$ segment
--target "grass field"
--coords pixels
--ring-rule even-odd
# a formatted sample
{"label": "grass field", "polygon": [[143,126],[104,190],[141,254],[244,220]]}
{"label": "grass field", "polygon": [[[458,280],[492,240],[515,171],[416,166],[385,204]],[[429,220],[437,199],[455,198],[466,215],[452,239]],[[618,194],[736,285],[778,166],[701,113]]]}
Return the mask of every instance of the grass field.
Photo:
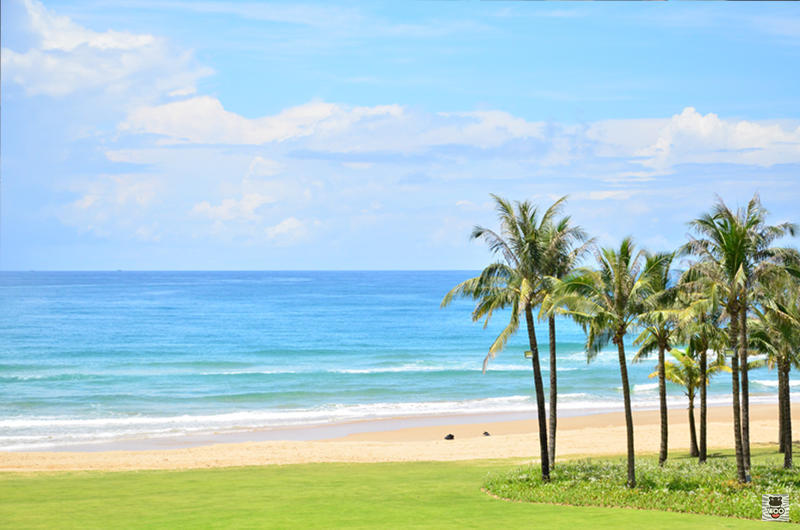
{"label": "grass field", "polygon": [[628,507],[728,516],[760,520],[762,494],[775,493],[788,494],[793,507],[790,511],[791,522],[800,522],[800,509],[797,501],[800,496],[800,474],[796,469],[782,470],[783,455],[777,454],[774,447],[763,448],[752,449],[752,484],[742,485],[735,481],[736,472],[735,459],[731,451],[711,454],[707,463],[702,466],[687,455],[673,454],[661,468],[655,455],[637,457],[636,466],[637,488],[626,488],[626,462],[624,457],[583,459],[561,462],[553,471],[550,482],[542,483],[539,467],[529,465],[490,474],[484,482],[484,487],[493,494],[506,499],[530,502],[549,502],[588,506]]}
{"label": "grass field", "polygon": [[566,506],[509,502],[493,498],[480,490],[488,473],[519,466],[521,461],[498,460],[492,461],[368,464],[318,464],[180,471],[34,473],[0,473],[0,526],[7,528],[112,528],[141,527],[198,528],[260,527],[279,528],[488,528],[525,528],[535,526],[547,528],[618,528],[633,527],[668,528],[733,528],[756,527],[764,523],[728,518],[630,509]]}

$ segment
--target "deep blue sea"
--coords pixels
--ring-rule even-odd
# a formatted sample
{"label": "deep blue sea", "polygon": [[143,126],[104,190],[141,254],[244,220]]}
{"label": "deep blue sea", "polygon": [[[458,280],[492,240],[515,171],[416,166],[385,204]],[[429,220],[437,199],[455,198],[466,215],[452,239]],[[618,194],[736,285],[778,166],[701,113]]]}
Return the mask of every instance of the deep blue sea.
{"label": "deep blue sea", "polygon": [[[442,310],[439,302],[451,287],[474,274],[469,272],[302,272],[0,272],[0,449],[17,450],[198,433],[228,432],[388,417],[534,411],[530,362],[522,356],[528,345],[524,332],[514,337],[484,375],[480,368],[486,351],[508,316],[499,313],[486,329],[470,320],[471,302],[462,301]],[[560,410],[571,414],[622,409],[617,353],[610,348],[587,365],[582,330],[566,319],[557,324]],[[647,376],[654,370],[654,360],[629,366],[635,407],[657,408],[657,384]],[[753,401],[774,402],[777,385],[775,373],[761,368],[751,374]],[[711,403],[726,402],[731,380],[725,373],[711,383]],[[546,384],[548,379],[546,322],[537,327]],[[670,400],[677,405],[683,400],[681,388],[669,386]]]}

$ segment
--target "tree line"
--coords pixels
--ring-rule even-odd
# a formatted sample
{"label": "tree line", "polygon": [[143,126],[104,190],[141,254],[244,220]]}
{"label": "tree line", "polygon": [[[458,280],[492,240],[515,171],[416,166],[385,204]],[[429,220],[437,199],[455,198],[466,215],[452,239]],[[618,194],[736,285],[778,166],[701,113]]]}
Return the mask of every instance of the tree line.
{"label": "tree line", "polygon": [[[483,371],[524,321],[528,337],[536,397],[542,480],[549,481],[551,468],[555,465],[557,420],[557,372],[555,316],[564,315],[578,323],[586,333],[587,362],[611,342],[617,349],[622,388],[627,439],[627,485],[636,487],[633,422],[625,345],[627,335],[638,332],[633,344],[638,347],[633,363],[657,354],[660,425],[659,463],[663,466],[668,454],[668,415],[665,384],[668,379],[685,387],[689,398],[692,453],[703,464],[707,458],[707,383],[713,374],[723,370],[731,372],[733,424],[738,482],[750,482],[749,370],[766,363],[778,371],[779,449],[784,455],[784,468],[792,468],[790,367],[800,367],[800,254],[796,249],[774,245],[782,236],[794,236],[798,226],[791,223],[767,224],[767,212],[756,193],[746,207],[732,210],[719,198],[709,211],[689,222],[690,234],[686,243],[674,251],[653,253],[637,248],[631,237],[625,237],[617,247],[601,247],[563,211],[567,197],[563,197],[543,211],[529,201],[513,202],[492,194],[500,225],[499,231],[476,225],[470,238],[483,240],[497,259],[477,275],[455,286],[443,297],[443,308],[460,296],[476,300],[471,319],[488,323],[496,310],[510,310],[509,322],[492,343],[483,364]],[[534,320],[548,321],[550,374],[549,423]],[[694,426],[694,399],[699,390],[700,403],[699,441]],[[674,267],[678,259],[686,262],[683,271]],[[676,362],[665,360],[669,351]],[[593,265],[580,265],[588,259]]]}

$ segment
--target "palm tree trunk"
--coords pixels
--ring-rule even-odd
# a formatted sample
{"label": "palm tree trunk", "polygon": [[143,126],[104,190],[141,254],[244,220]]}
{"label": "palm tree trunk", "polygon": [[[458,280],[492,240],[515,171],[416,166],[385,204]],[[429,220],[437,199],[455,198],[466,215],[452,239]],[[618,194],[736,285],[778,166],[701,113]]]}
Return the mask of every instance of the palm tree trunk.
{"label": "palm tree trunk", "polygon": [[784,423],[784,469],[791,469],[793,453],[792,440],[791,408],[790,391],[790,364],[788,359],[784,359],[784,364]]}
{"label": "palm tree trunk", "polygon": [[555,318],[551,315],[548,320],[549,332],[550,373],[550,388],[549,431],[549,465],[552,470],[555,464],[556,442],[557,414],[557,383],[556,360],[556,343]]}
{"label": "palm tree trunk", "polygon": [[627,487],[632,488],[636,487],[635,469],[634,436],[630,393],[624,345],[622,336],[616,336],[613,341],[617,344],[623,392],[626,425],[627,439]]}
{"label": "palm tree trunk", "polygon": [[668,444],[668,417],[666,395],[665,362],[665,352],[666,346],[663,341],[659,341],[658,360],[658,373],[659,395],[660,417],[660,434],[661,438],[660,442],[659,465],[663,466],[667,458]]}
{"label": "palm tree trunk", "polygon": [[739,364],[737,352],[737,347],[739,335],[738,330],[738,312],[734,309],[729,309],[730,316],[729,331],[729,339],[732,352],[731,362],[733,423],[735,444],[735,449],[737,468],[737,478],[740,483],[748,482],[745,471],[742,448],[741,417],[739,383]]}
{"label": "palm tree trunk", "polygon": [[700,453],[698,447],[697,441],[697,437],[695,425],[694,412],[694,391],[692,390],[689,394],[689,406],[688,410],[691,445],[691,457],[698,457]]}
{"label": "palm tree trunk", "polygon": [[742,435],[743,457],[746,479],[749,483],[751,466],[750,451],[749,424],[749,393],[748,370],[748,350],[747,327],[747,303],[743,296],[744,301],[739,310],[740,328],[739,326],[740,338],[739,344],[740,356],[739,362],[740,366],[741,380]]}
{"label": "palm tree trunk", "polygon": [[545,407],[543,384],[540,366],[538,349],[532,312],[529,303],[525,308],[525,312],[530,346],[532,354],[532,363],[534,375],[534,381],[537,404],[537,409],[539,429],[540,453],[542,480],[546,482],[550,481],[549,460],[549,455],[547,441],[547,423]]}
{"label": "palm tree trunk", "polygon": [[785,415],[784,394],[785,376],[784,378],[783,362],[781,358],[778,358],[777,363],[778,385],[778,398],[779,420],[779,434],[778,438],[779,442],[779,453],[785,453]]}
{"label": "palm tree trunk", "polygon": [[702,345],[704,346],[700,354],[700,369],[701,377],[700,400],[700,434],[699,463],[705,463],[707,459],[707,345]]}

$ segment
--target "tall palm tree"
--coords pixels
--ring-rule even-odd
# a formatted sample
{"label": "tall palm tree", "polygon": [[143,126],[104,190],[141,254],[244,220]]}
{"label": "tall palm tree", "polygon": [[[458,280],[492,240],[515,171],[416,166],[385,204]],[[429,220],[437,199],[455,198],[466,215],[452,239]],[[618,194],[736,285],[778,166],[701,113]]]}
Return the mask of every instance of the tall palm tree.
{"label": "tall palm tree", "polygon": [[691,222],[690,227],[701,236],[688,242],[685,249],[700,259],[692,266],[720,289],[729,321],[728,333],[730,346],[733,352],[731,362],[735,443],[737,464],[737,477],[740,482],[750,482],[749,411],[749,388],[747,362],[748,341],[747,336],[747,317],[750,306],[749,293],[760,276],[781,263],[791,253],[789,249],[769,247],[775,240],[787,234],[795,234],[795,225],[787,223],[771,226],[765,224],[766,211],[756,193],[745,209],[730,210],[720,198],[710,212]]}
{"label": "tall palm tree", "polygon": [[671,349],[672,337],[675,327],[676,313],[675,304],[678,291],[671,277],[671,266],[675,253],[661,253],[649,257],[647,268],[653,271],[652,286],[654,290],[652,309],[644,313],[639,319],[644,329],[634,342],[640,347],[633,361],[638,362],[657,350],[658,356],[657,367],[659,394],[660,426],[660,440],[659,465],[663,466],[667,458],[668,452],[668,416],[666,396],[665,352]]}
{"label": "tall palm tree", "polygon": [[594,240],[587,240],[587,235],[581,227],[571,224],[571,218],[567,216],[549,226],[545,232],[545,263],[543,272],[546,276],[544,285],[545,295],[541,308],[539,319],[547,317],[549,336],[549,366],[550,370],[549,405],[549,465],[551,469],[555,464],[557,421],[557,391],[556,338],[555,319],[558,308],[552,305],[554,292],[558,281],[574,270],[576,263],[585,253]]}
{"label": "tall palm tree", "polygon": [[778,376],[779,422],[779,441],[780,449],[784,454],[784,468],[788,469],[792,468],[792,441],[790,383],[790,371],[792,366],[800,368],[800,283],[785,276],[773,278],[768,288],[761,290],[762,306],[754,310],[757,317],[751,323],[751,344],[759,351],[767,355],[768,365],[777,368]]}
{"label": "tall palm tree", "polygon": [[493,342],[483,364],[484,372],[488,364],[504,347],[507,341],[519,328],[521,318],[525,319],[530,347],[537,405],[542,478],[545,482],[550,480],[546,415],[544,393],[533,313],[533,309],[540,304],[544,295],[545,280],[543,272],[546,253],[546,234],[566,198],[561,198],[540,215],[539,209],[527,201],[512,203],[493,194],[501,227],[499,233],[485,227],[477,226],[472,230],[471,239],[484,239],[493,253],[500,256],[501,260],[486,267],[479,276],[464,281],[448,292],[441,303],[442,307],[449,305],[455,297],[468,297],[477,301],[472,317],[473,321],[485,319],[484,328],[496,310],[510,309],[510,321]]}
{"label": "tall palm tree", "polygon": [[[711,376],[721,371],[731,371],[724,363],[724,357],[720,357],[713,363],[707,367],[705,375],[701,373],[699,359],[699,352],[695,349],[696,345],[691,343],[683,350],[673,348],[670,352],[677,362],[666,361],[664,372],[668,381],[683,386],[689,402],[688,407],[691,449],[691,456],[698,457],[700,453],[698,446],[694,415],[694,400],[698,389],[707,384]],[[659,372],[655,371],[650,377],[659,376]]]}
{"label": "tall palm tree", "polygon": [[654,292],[652,285],[652,270],[647,268],[647,254],[641,250],[637,252],[631,238],[624,238],[618,249],[604,248],[596,251],[597,270],[582,268],[567,276],[558,286],[560,296],[557,302],[567,307],[567,312],[582,325],[587,333],[586,352],[590,360],[610,341],[617,347],[624,403],[627,439],[627,485],[632,488],[636,486],[635,469],[634,439],[630,392],[624,343],[625,335],[635,326],[639,316],[648,309],[646,302]]}

